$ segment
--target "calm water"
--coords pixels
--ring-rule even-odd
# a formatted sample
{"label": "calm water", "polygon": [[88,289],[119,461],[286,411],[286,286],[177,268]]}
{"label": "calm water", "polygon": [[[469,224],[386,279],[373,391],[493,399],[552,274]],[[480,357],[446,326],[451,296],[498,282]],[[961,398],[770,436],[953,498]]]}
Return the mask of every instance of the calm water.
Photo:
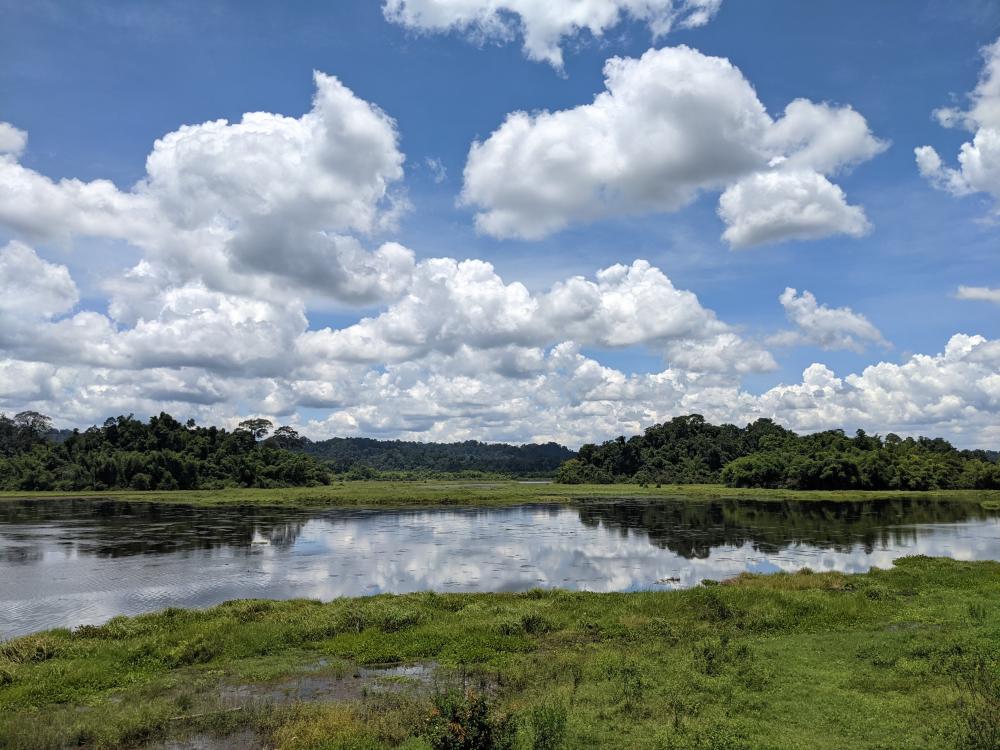
{"label": "calm water", "polygon": [[573,506],[528,506],[502,509],[393,511],[336,510],[307,512],[251,508],[202,510],[177,506],[100,502],[38,501],[0,504],[0,639],[48,628],[102,622],[116,614],[135,614],[171,606],[202,607],[235,598],[317,598],[424,590],[451,591],[510,591],[542,586],[599,591],[621,591],[694,585],[705,578],[721,579],[746,571],[768,572],[798,569],[864,571],[873,566],[889,567],[894,558],[910,554],[942,555],[965,560],[1000,559],[1000,516],[974,505],[914,500],[863,503],[649,502],[604,502]]}

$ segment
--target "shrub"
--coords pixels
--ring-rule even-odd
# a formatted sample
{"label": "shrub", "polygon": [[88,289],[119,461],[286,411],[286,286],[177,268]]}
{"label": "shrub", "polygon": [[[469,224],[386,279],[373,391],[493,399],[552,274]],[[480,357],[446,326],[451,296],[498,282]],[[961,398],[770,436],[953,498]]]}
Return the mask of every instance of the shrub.
{"label": "shrub", "polygon": [[471,691],[464,694],[454,691],[434,695],[433,705],[424,734],[434,750],[512,750],[516,731],[512,717],[497,714],[484,696]]}
{"label": "shrub", "polygon": [[0,658],[12,664],[21,664],[46,661],[55,657],[58,652],[56,644],[51,640],[43,636],[28,636],[0,644]]}
{"label": "shrub", "polygon": [[211,643],[201,636],[189,641],[183,641],[167,652],[164,661],[170,667],[177,667],[208,662],[217,656],[220,650],[216,645]]}

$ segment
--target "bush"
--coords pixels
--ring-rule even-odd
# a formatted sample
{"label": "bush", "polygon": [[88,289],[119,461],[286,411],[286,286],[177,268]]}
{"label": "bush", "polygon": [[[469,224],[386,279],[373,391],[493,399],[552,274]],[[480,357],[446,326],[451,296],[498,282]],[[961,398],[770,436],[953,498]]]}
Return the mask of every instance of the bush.
{"label": "bush", "polygon": [[485,697],[471,691],[464,694],[454,691],[434,695],[433,706],[424,734],[434,750],[511,750],[514,746],[516,728],[512,717],[497,714]]}
{"label": "bush", "polygon": [[151,489],[152,485],[152,478],[149,474],[143,473],[137,473],[132,478],[130,485],[131,489],[142,491]]}
{"label": "bush", "polygon": [[0,644],[0,658],[12,664],[22,664],[42,662],[54,658],[58,652],[56,644],[51,640],[44,636],[33,635],[24,637]]}
{"label": "bush", "polygon": [[578,459],[570,459],[562,464],[556,472],[555,482],[566,484],[608,484],[613,483],[614,479],[609,473],[601,468],[583,462]]}
{"label": "bush", "polygon": [[211,643],[201,636],[192,640],[179,643],[176,647],[168,651],[164,661],[169,666],[173,668],[195,664],[204,663],[210,661],[218,655],[220,650],[216,645]]}

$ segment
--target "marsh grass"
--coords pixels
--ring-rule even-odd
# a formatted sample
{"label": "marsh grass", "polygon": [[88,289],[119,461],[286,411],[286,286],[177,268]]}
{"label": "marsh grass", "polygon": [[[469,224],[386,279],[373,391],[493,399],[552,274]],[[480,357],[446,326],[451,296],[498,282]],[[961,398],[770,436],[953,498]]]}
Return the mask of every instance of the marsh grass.
{"label": "marsh grass", "polygon": [[[816,573],[745,575],[719,585],[682,591],[605,594],[540,590],[521,594],[417,594],[331,601],[236,601],[203,611],[174,609],[75,629],[49,631],[0,644],[0,748],[140,748],[170,737],[251,732],[265,746],[282,750],[485,748],[620,748],[692,750],[868,749],[913,748],[981,750],[995,743],[998,702],[997,660],[1000,656],[1000,565],[913,557],[863,575]],[[443,678],[425,690],[356,692],[346,700],[281,703],[266,700],[270,687],[298,677],[344,679],[364,665],[400,663],[436,664]],[[240,684],[259,699],[232,700]]]}
{"label": "marsh grass", "polygon": [[795,500],[804,501],[816,500],[849,502],[911,498],[937,498],[975,503],[994,510],[1000,508],[1000,491],[968,490],[952,490],[925,492],[891,491],[808,491],[738,488],[706,484],[649,486],[636,484],[587,485],[537,484],[506,480],[462,481],[421,480],[417,481],[336,481],[327,486],[268,489],[233,488],[217,490],[81,492],[77,493],[5,491],[0,493],[0,501],[26,498],[117,499],[133,502],[176,503],[195,506],[266,506],[291,508],[445,506],[506,506],[530,503],[577,502],[615,498],[677,500],[745,499],[779,501]]}

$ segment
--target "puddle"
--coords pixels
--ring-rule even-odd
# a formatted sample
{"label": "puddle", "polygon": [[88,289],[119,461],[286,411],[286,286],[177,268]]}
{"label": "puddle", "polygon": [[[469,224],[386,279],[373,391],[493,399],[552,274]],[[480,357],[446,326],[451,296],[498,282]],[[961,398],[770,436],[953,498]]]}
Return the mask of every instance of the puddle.
{"label": "puddle", "polygon": [[[453,683],[447,670],[440,669],[436,663],[398,664],[357,667],[351,670],[323,673],[328,666],[326,660],[320,660],[311,670],[283,680],[248,684],[221,684],[218,693],[218,711],[233,711],[252,706],[354,701],[385,694],[398,694],[425,695],[436,689],[462,684],[461,679]],[[236,733],[220,736],[202,733],[145,746],[145,750],[266,750],[267,744],[251,730],[243,730]]]}
{"label": "puddle", "polygon": [[389,693],[402,693],[423,694],[429,692],[437,683],[437,665],[432,662],[407,665],[391,665],[355,668],[346,674],[323,674],[309,673],[278,682],[234,685],[225,684],[220,687],[220,699],[224,707],[231,708],[252,704],[285,704],[299,702],[331,702],[357,700],[373,695]]}
{"label": "puddle", "polygon": [[214,736],[206,734],[199,734],[183,739],[172,740],[159,744],[150,746],[145,750],[263,750],[265,746],[259,737],[253,731],[246,730],[225,736]]}

